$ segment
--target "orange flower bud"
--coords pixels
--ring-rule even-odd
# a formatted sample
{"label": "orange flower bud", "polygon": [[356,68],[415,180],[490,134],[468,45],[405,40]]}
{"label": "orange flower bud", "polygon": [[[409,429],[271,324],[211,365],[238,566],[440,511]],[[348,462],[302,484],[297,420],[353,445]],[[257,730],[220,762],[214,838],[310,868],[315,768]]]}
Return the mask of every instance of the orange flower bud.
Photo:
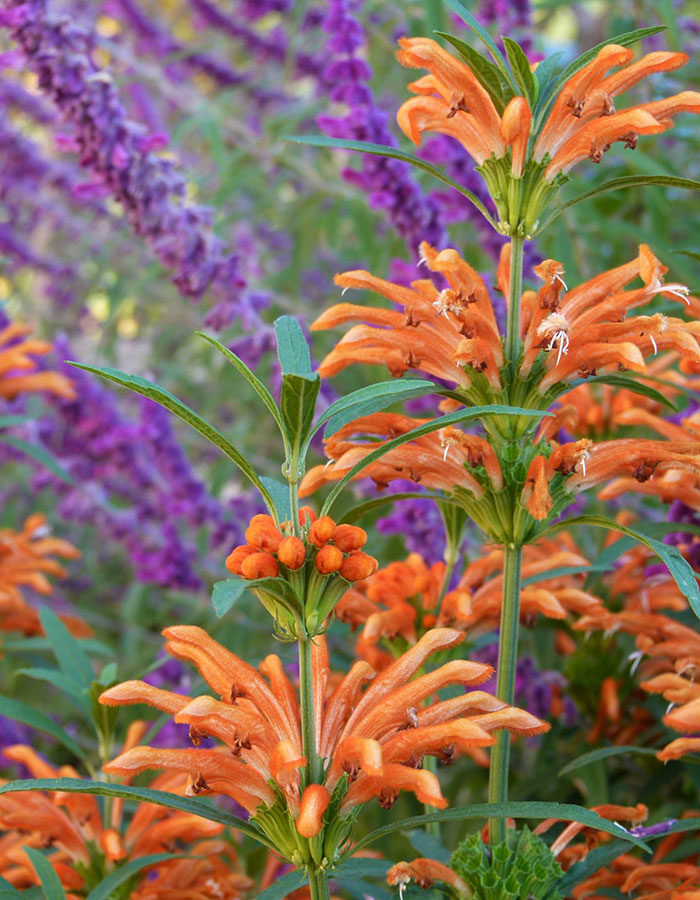
{"label": "orange flower bud", "polygon": [[262,526],[270,528],[274,528],[275,526],[274,521],[270,515],[266,514],[255,514],[250,521],[249,526]]}
{"label": "orange flower bud", "polygon": [[245,537],[248,544],[260,549],[265,552],[276,552],[283,539],[283,535],[274,525],[269,516],[257,516],[254,518],[265,519],[269,519],[269,522],[261,522],[251,523],[245,533]]}
{"label": "orange flower bud", "polygon": [[334,521],[328,516],[324,516],[313,522],[309,530],[309,541],[315,546],[320,548],[327,544],[331,537],[336,526]]}
{"label": "orange flower bud", "polygon": [[299,510],[299,524],[302,526],[308,522],[308,524],[312,524],[317,518],[315,511],[311,507],[307,506],[302,506]]}
{"label": "orange flower bud", "polygon": [[306,550],[304,544],[298,537],[291,536],[284,539],[278,547],[277,554],[279,561],[290,569],[295,570],[299,569],[305,562]]}
{"label": "orange flower bud", "polygon": [[362,528],[346,524],[341,524],[336,526],[331,535],[331,539],[338,548],[345,553],[358,550],[367,542],[367,534]]}
{"label": "orange flower bud", "polygon": [[255,552],[244,560],[241,566],[241,573],[245,579],[254,579],[270,577],[276,577],[279,573],[279,567],[276,559],[268,553],[262,552]]}
{"label": "orange flower bud", "polygon": [[315,561],[315,565],[318,572],[324,575],[330,574],[336,572],[340,568],[344,561],[342,552],[336,547],[332,545],[327,545],[318,552]]}
{"label": "orange flower bud", "polygon": [[377,560],[361,551],[355,551],[344,559],[340,568],[340,573],[342,577],[349,581],[358,581],[363,580],[371,575],[377,570],[378,566]]}
{"label": "orange flower bud", "polygon": [[241,575],[242,571],[241,567],[244,560],[251,555],[257,552],[257,548],[246,545],[242,545],[235,548],[227,558],[225,564],[227,569],[234,575]]}
{"label": "orange flower bud", "polygon": [[109,861],[116,861],[124,858],[126,854],[120,835],[115,829],[107,829],[102,832],[100,840],[101,847]]}
{"label": "orange flower bud", "polygon": [[296,821],[297,830],[300,835],[308,839],[315,837],[320,831],[323,825],[323,816],[330,802],[330,794],[324,786],[316,784],[311,784],[303,792],[300,803],[300,814]]}

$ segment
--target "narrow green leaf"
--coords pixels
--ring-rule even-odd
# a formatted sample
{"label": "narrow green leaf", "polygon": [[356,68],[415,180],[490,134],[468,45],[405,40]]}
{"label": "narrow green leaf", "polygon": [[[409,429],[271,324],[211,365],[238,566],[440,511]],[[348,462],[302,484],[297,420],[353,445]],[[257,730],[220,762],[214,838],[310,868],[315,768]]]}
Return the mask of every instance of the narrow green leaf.
{"label": "narrow green leaf", "polygon": [[261,480],[269,492],[274,502],[278,517],[280,522],[291,519],[291,510],[289,489],[289,485],[268,476],[261,476]]}
{"label": "narrow green leaf", "polygon": [[561,213],[579,203],[597,196],[614,191],[629,188],[651,185],[692,190],[700,190],[700,181],[677,176],[659,175],[629,175],[610,180],[587,191],[563,203],[552,211],[538,227],[540,232],[554,222]]}
{"label": "narrow green leaf", "polygon": [[217,582],[213,586],[211,601],[217,616],[221,617],[228,612],[248,587],[245,580],[240,577]]}
{"label": "narrow green leaf", "polygon": [[374,155],[390,157],[407,163],[433,176],[456,190],[468,199],[479,211],[493,229],[497,230],[496,223],[486,207],[478,197],[458,182],[451,178],[439,168],[418,157],[394,147],[366,142],[332,138],[320,135],[307,135],[305,136],[290,136],[285,139],[293,142],[320,147],[343,149],[368,153]]}
{"label": "narrow green leaf", "polygon": [[482,86],[487,91],[499,114],[503,113],[507,101],[512,95],[512,90],[510,84],[507,85],[508,91],[508,96],[504,95],[503,77],[498,67],[484,57],[469,45],[455,36],[445,32],[439,31],[435,33],[442,37],[455,47],[458,51]]}
{"label": "narrow green leaf", "polygon": [[583,754],[567,764],[557,773],[560,777],[584,767],[594,762],[611,757],[626,754],[633,754],[646,755],[655,757],[657,751],[651,748],[632,746],[634,745],[624,746],[619,745],[600,748]]}
{"label": "narrow green leaf", "polygon": [[366,514],[384,506],[392,504],[401,500],[410,499],[421,499],[450,502],[449,499],[437,494],[432,494],[416,492],[401,492],[393,494],[386,494],[363,502],[353,506],[342,512],[342,522],[351,524],[359,520]]}
{"label": "narrow green leaf", "polygon": [[262,578],[249,580],[237,576],[214,584],[212,601],[216,614],[220,617],[227,613],[243,593],[249,589],[259,588],[273,595],[287,606],[297,609],[301,606],[300,602],[289,582],[282,578]]}
{"label": "narrow green leaf", "polygon": [[66,894],[59,878],[54,868],[42,853],[39,850],[25,845],[24,849],[41,883],[45,896],[46,900],[66,900]]}
{"label": "narrow green leaf", "polygon": [[158,853],[137,858],[117,867],[94,888],[88,894],[86,900],[108,900],[119,887],[141,870],[153,865],[175,858],[184,858],[182,853]]}
{"label": "narrow green leaf", "polygon": [[442,863],[449,864],[451,854],[443,845],[439,838],[422,829],[415,829],[406,833],[405,836],[410,842],[414,849],[423,857],[435,859]]}
{"label": "narrow green leaf", "polygon": [[[38,790],[91,794],[100,796],[117,797],[153,803],[161,806],[195,815],[233,828],[274,850],[277,849],[258,828],[234,815],[201,800],[189,797],[183,797],[169,792],[140,787],[99,782],[73,778],[59,778],[55,779],[26,779],[10,782],[0,787],[0,794]],[[0,709],[0,714],[5,714],[4,710]]]}
{"label": "narrow green leaf", "polygon": [[629,846],[627,842],[622,840],[617,840],[591,850],[581,861],[571,866],[553,888],[561,896],[570,896],[571,888],[608,865],[620,856],[629,852]]}
{"label": "narrow green leaf", "polygon": [[277,879],[274,884],[261,892],[257,896],[257,900],[285,900],[290,893],[308,883],[308,877],[303,873],[296,871],[292,871]]}
{"label": "narrow green leaf", "polygon": [[501,405],[487,405],[479,407],[473,407],[445,415],[384,443],[349,470],[330,492],[323,505],[321,515],[327,514],[333,504],[348,482],[373,462],[381,457],[394,448],[445,427],[460,422],[487,416],[506,415],[523,416],[533,418],[542,418],[552,414],[545,412]]}
{"label": "narrow green leaf", "polygon": [[16,670],[15,675],[21,675],[51,684],[72,700],[86,715],[90,716],[90,708],[85,699],[87,695],[86,689],[74,679],[55,668],[29,667]]}
{"label": "narrow green leaf", "polygon": [[309,346],[302,329],[297,320],[293,316],[285,315],[276,320],[274,324],[277,341],[277,353],[283,374],[290,374],[302,376],[311,376],[312,372]]}
{"label": "narrow green leaf", "polygon": [[434,383],[421,379],[395,379],[390,381],[380,382],[361,388],[338,400],[329,406],[314,425],[314,432],[325,423],[324,437],[328,438],[337,432],[340,428],[358,418],[384,409],[391,404],[401,402],[434,393],[438,388]]}
{"label": "narrow green leaf", "polygon": [[21,893],[8,881],[1,876],[0,877],[0,900],[23,900],[26,896],[26,892]]}
{"label": "narrow green leaf", "polygon": [[634,377],[619,373],[611,373],[602,375],[576,379],[571,382],[571,386],[575,387],[584,384],[593,384],[598,383],[607,384],[620,389],[628,390],[648,398],[675,412],[679,411],[677,405],[659,391]]}
{"label": "narrow green leaf", "polygon": [[71,476],[49,452],[44,447],[15,436],[0,432],[0,441],[11,446],[38,462],[63,482],[69,484],[73,484],[73,480]]}
{"label": "narrow green leaf", "polygon": [[547,57],[539,63],[534,73],[536,79],[538,84],[538,104],[534,114],[535,118],[543,104],[547,102],[554,88],[555,80],[554,73],[563,55],[560,51]]}
{"label": "narrow green leaf", "polygon": [[522,580],[521,585],[523,587],[539,582],[555,578],[578,574],[583,574],[588,575],[597,572],[609,571],[610,565],[602,565],[593,563],[585,566],[563,566],[543,571],[532,575]]}
{"label": "narrow green leaf", "polygon": [[537,100],[538,84],[531,71],[529,61],[523,50],[517,42],[503,35],[502,39],[514,78],[522,96],[528,100],[530,106],[533,110]]}
{"label": "narrow green leaf", "polygon": [[249,383],[257,393],[277,423],[281,432],[283,428],[282,422],[279,410],[273,397],[267,388],[241,359],[234,354],[230,349],[226,347],[214,338],[202,332],[195,333],[203,338],[222,353],[225,357]]}
{"label": "narrow green leaf", "polygon": [[512,84],[510,74],[500,51],[488,32],[459,0],[444,0],[447,4],[483,42],[489,51],[497,66],[502,71],[508,82]]}
{"label": "narrow green leaf", "polygon": [[79,759],[85,759],[86,755],[80,746],[59,726],[43,713],[14,698],[0,697],[0,714],[15,721],[20,722],[38,730],[51,735]]}
{"label": "narrow green leaf", "polygon": [[0,428],[10,427],[20,425],[34,420],[35,417],[28,415],[4,415],[0,417]]}
{"label": "narrow green leaf", "polygon": [[289,448],[289,457],[287,464],[297,469],[292,475],[292,480],[296,480],[303,472],[305,454],[304,450],[314,419],[316,401],[321,383],[319,375],[309,376],[290,374],[283,374],[280,406]]}
{"label": "narrow green leaf", "polygon": [[40,620],[46,636],[50,643],[60,668],[64,675],[84,688],[89,689],[95,677],[94,669],[87,655],[77,639],[69,632],[66,626],[48,606],[44,605],[40,610]]}
{"label": "narrow green leaf", "polygon": [[527,802],[506,801],[448,808],[444,810],[397,821],[379,828],[359,840],[353,847],[353,855],[359,850],[381,838],[398,831],[404,831],[433,822],[459,821],[495,817],[546,819],[551,817],[566,821],[577,822],[604,832],[648,850],[647,844],[614,822],[603,818],[593,811],[577,805],[537,801]]}
{"label": "narrow green leaf", "polygon": [[228,439],[206,420],[165,389],[141,376],[131,375],[109,367],[102,368],[75,362],[68,362],[72,366],[90,372],[155,401],[165,408],[174,413],[227,455],[258,490],[262,496],[271,513],[276,516],[273,500],[257,474],[250,464]]}
{"label": "narrow green leaf", "polygon": [[678,548],[649,537],[641,532],[619,524],[614,520],[606,516],[598,515],[583,515],[567,519],[550,526],[545,533],[549,533],[578,524],[586,524],[603,528],[610,531],[618,531],[632,538],[648,547],[651,551],[657,555],[666,566],[679,588],[686,598],[696,616],[700,619],[700,590],[693,569],[683,557]]}

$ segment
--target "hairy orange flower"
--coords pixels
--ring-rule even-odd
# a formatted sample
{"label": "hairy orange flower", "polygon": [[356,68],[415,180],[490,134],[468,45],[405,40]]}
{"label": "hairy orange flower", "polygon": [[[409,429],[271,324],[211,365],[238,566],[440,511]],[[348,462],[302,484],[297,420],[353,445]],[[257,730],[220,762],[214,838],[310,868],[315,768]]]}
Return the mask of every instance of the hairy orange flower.
{"label": "hairy orange flower", "polygon": [[173,715],[176,721],[189,724],[196,739],[206,734],[222,741],[226,750],[168,750],[146,747],[131,748],[105,767],[108,772],[130,776],[152,767],[188,773],[190,794],[223,793],[235,798],[265,827],[267,812],[281,800],[305,837],[322,830],[324,813],[330,797],[343,820],[358,806],[377,796],[382,806],[391,806],[400,790],[413,791],[421,802],[443,807],[447,805],[434,774],[418,767],[426,753],[450,759],[470,748],[493,745],[492,731],[503,727],[514,733],[533,734],[546,730],[549,725],[478,690],[463,694],[457,700],[422,703],[450,684],[475,685],[489,678],[490,666],[458,659],[414,678],[432,654],[460,643],[463,634],[447,627],[431,630],[378,676],[366,661],[357,661],[328,697],[330,674],[325,638],[318,636],[313,642],[313,672],[316,712],[316,749],[326,768],[322,785],[304,784],[299,702],[277,656],[268,656],[255,670],[196,627],[178,626],[165,629],[169,653],[194,663],[220,700],[206,694],[192,699],[133,680],[106,690],[100,700],[107,705],[146,703]]}
{"label": "hairy orange flower", "polygon": [[37,361],[32,357],[49,353],[53,348],[50,343],[35,339],[24,340],[34,330],[25,324],[13,323],[0,331],[0,395],[6,399],[12,399],[23,393],[49,392],[70,400],[76,397],[72,382],[62,374],[46,371],[37,372]]}
{"label": "hairy orange flower", "polygon": [[[239,872],[235,853],[230,842],[213,839],[223,831],[223,826],[184,812],[175,811],[149,803],[140,803],[127,827],[122,825],[122,800],[114,801],[110,822],[104,820],[97,799],[91,795],[57,792],[51,795],[36,791],[17,795],[9,793],[0,797],[0,826],[7,830],[0,844],[0,875],[16,887],[23,888],[40,883],[23,847],[53,847],[48,859],[68,893],[69,900],[78,900],[116,865],[154,853],[169,852],[177,840],[192,844],[198,859],[182,858],[169,860],[142,871],[129,896],[137,900],[200,900],[206,898],[225,900],[239,900],[252,885],[252,881]],[[36,778],[79,777],[69,765],[56,769],[24,744],[4,749],[6,757],[26,765]],[[169,773],[156,778],[150,787],[182,794],[187,783],[184,775]],[[138,741],[146,730],[143,723],[135,723],[130,729],[126,746]]]}
{"label": "hairy orange flower", "polygon": [[[43,633],[37,611],[28,604],[23,594],[23,588],[28,587],[40,594],[49,595],[53,589],[47,575],[64,578],[68,573],[55,557],[66,559],[80,558],[80,552],[69,542],[51,536],[44,515],[36,513],[27,518],[21,531],[16,532],[8,528],[0,530],[0,631],[18,630],[27,635]],[[74,616],[64,616],[63,620],[74,635],[83,636],[91,634],[91,629],[80,619]]]}

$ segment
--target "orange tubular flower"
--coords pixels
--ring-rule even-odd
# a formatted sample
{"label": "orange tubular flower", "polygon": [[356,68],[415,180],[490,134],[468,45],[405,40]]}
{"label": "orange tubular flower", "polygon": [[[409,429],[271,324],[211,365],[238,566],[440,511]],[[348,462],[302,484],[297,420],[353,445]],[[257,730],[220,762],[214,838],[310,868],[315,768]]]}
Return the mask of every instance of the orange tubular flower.
{"label": "orange tubular flower", "polygon": [[[51,593],[52,587],[47,575],[64,578],[68,573],[55,557],[66,559],[80,558],[80,552],[68,542],[51,536],[45,518],[42,514],[33,514],[26,519],[22,531],[16,533],[10,529],[0,529],[0,631],[18,630],[27,635],[42,634],[38,612],[28,604],[22,593],[23,587],[29,587],[40,594],[47,595]],[[81,636],[92,634],[90,627],[76,616],[64,616],[64,621],[74,635]]]}
{"label": "orange tubular flower", "polygon": [[[313,675],[317,703],[316,747],[325,769],[323,784],[304,784],[299,702],[277,656],[268,656],[256,671],[196,627],[178,626],[165,629],[169,653],[194,663],[220,700],[206,694],[192,699],[133,680],[106,690],[99,699],[107,705],[146,703],[174,715],[175,721],[187,723],[197,738],[206,735],[220,739],[227,750],[165,750],[141,746],[126,751],[105,767],[106,772],[131,776],[146,769],[161,768],[188,774],[188,793],[226,793],[246,808],[261,828],[272,827],[281,852],[291,859],[299,845],[297,835],[280,836],[278,807],[288,810],[301,835],[311,838],[323,831],[331,843],[323,850],[329,859],[335,858],[338,842],[346,838],[353,809],[374,797],[389,807],[401,789],[413,791],[422,802],[442,807],[447,805],[434,774],[418,768],[425,753],[451,759],[455,753],[493,744],[492,730],[503,728],[515,733],[534,734],[547,730],[549,725],[478,690],[462,695],[458,704],[436,700],[424,707],[423,702],[447,685],[476,685],[490,677],[491,667],[463,660],[454,661],[414,678],[432,654],[458,644],[463,638],[461,632],[443,627],[431,630],[364,688],[375,672],[368,663],[358,660],[329,696],[325,695],[330,676],[325,639],[318,635],[313,644]],[[341,819],[323,820],[329,801]]]}
{"label": "orange tubular flower", "polygon": [[70,380],[62,374],[43,371],[37,373],[37,363],[33,356],[44,355],[51,352],[53,348],[50,343],[36,339],[24,340],[33,331],[31,327],[14,322],[0,331],[0,396],[6,399],[12,399],[23,393],[33,393],[46,391],[70,400],[75,399],[76,395]]}
{"label": "orange tubular flower", "polygon": [[[142,871],[141,882],[133,887],[129,896],[137,900],[198,900],[202,898],[238,900],[252,887],[252,881],[238,872],[236,855],[229,841],[214,840],[223,830],[223,826],[190,814],[147,803],[140,804],[127,827],[121,826],[122,801],[114,802],[111,822],[104,821],[96,798],[90,795],[58,792],[51,795],[36,791],[20,795],[8,794],[0,797],[0,825],[6,832],[0,844],[0,875],[17,888],[26,888],[40,883],[23,847],[54,847],[48,859],[72,900],[77,900],[96,885],[92,880],[105,877],[115,866],[150,854],[171,851],[174,842],[180,840],[192,845],[197,859],[172,859]],[[36,778],[79,777],[69,765],[56,769],[25,745],[17,745],[3,750],[7,757],[26,766]],[[186,779],[182,775],[169,773],[157,777],[150,787],[175,793],[184,793]],[[127,739],[126,746],[141,738],[145,730],[143,723],[134,723]]]}

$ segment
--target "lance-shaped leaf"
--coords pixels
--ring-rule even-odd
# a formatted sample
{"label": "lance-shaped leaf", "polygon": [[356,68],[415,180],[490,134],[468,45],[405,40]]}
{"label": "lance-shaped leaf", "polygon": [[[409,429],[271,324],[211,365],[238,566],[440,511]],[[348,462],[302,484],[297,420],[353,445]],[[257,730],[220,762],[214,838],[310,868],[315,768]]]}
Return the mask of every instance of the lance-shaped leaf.
{"label": "lance-shaped leaf", "polygon": [[477,418],[492,416],[521,416],[533,418],[542,418],[553,414],[537,410],[526,409],[496,404],[464,409],[439,417],[404,434],[383,443],[348,471],[333,488],[326,499],[320,515],[326,515],[348,482],[373,462],[380,458],[393,449],[418,438],[453,424]]}
{"label": "lance-shaped leaf", "polygon": [[257,900],[284,900],[288,897],[290,893],[308,883],[308,879],[306,875],[297,871],[292,871],[275,880],[274,884],[261,892],[257,896]]}
{"label": "lance-shaped leaf", "polygon": [[621,373],[610,373],[597,376],[592,376],[588,378],[581,378],[573,380],[566,388],[576,387],[582,384],[593,384],[598,383],[607,384],[620,389],[628,390],[646,397],[675,412],[679,411],[678,407],[662,393],[644,382],[637,379]]}
{"label": "lance-shaped leaf", "polygon": [[137,858],[119,866],[114,870],[88,893],[86,900],[109,900],[114,896],[119,896],[114,893],[118,888],[143,869],[171,859],[184,858],[182,853],[158,853]]}
{"label": "lance-shaped leaf", "polygon": [[534,819],[543,819],[554,818],[572,822],[577,822],[604,832],[640,847],[645,850],[650,850],[644,842],[616,823],[602,817],[593,811],[577,805],[537,801],[527,802],[505,801],[497,803],[489,803],[454,807],[444,810],[397,821],[379,828],[359,840],[352,848],[353,854],[379,839],[395,832],[404,831],[433,822],[463,821],[482,818],[503,817]]}
{"label": "lance-shaped leaf", "polygon": [[289,480],[294,483],[300,479],[304,471],[307,444],[312,428],[316,402],[320,388],[320,378],[317,374],[308,376],[293,374],[283,374],[280,405],[288,447],[288,455],[285,466],[285,473]]}
{"label": "lance-shaped leaf", "polygon": [[40,881],[46,900],[66,900],[66,896],[65,891],[57,874],[54,868],[42,853],[38,850],[27,845],[24,849]]}
{"label": "lance-shaped leaf", "polygon": [[90,372],[129,389],[134,392],[153,400],[175,414],[201,434],[228,456],[259,491],[274,518],[276,518],[274,503],[266,488],[250,464],[235,446],[210,423],[164,388],[140,376],[128,374],[109,367],[101,368],[71,361],[69,365]]}
{"label": "lance-shaped leaf", "polygon": [[312,375],[312,370],[309,345],[301,327],[294,317],[286,315],[277,319],[274,324],[277,343],[277,353],[281,368],[283,374],[292,374],[309,377]]}
{"label": "lance-shaped leaf", "polygon": [[217,616],[222,616],[229,611],[245,590],[260,589],[271,595],[291,611],[301,611],[301,602],[289,583],[284,578],[264,578],[247,580],[236,576],[230,579],[215,583],[213,588],[212,601]]}
{"label": "lance-shaped leaf", "polygon": [[0,794],[38,790],[91,794],[101,796],[122,798],[148,802],[168,808],[184,812],[231,827],[272,849],[276,849],[260,829],[238,817],[201,800],[189,797],[183,797],[169,792],[127,785],[111,784],[74,778],[55,778],[51,779],[23,779],[10,782],[0,787]]}
{"label": "lance-shaped leaf", "polygon": [[29,726],[52,736],[75,756],[80,759],[85,759],[86,755],[82,748],[59,726],[43,713],[24,703],[13,698],[0,697],[0,715]]}
{"label": "lance-shaped leaf", "polygon": [[71,634],[66,626],[48,606],[44,605],[40,611],[40,619],[45,635],[50,643],[60,668],[65,676],[75,681],[80,686],[88,690],[95,676],[94,670],[88,656],[78,640]]}
{"label": "lance-shaped leaf", "polygon": [[514,78],[522,96],[528,100],[531,109],[535,108],[538,92],[538,83],[534,77],[526,54],[517,42],[503,35],[502,39]]}
{"label": "lance-shaped leaf", "polygon": [[700,181],[676,176],[658,175],[631,175],[613,179],[595,187],[563,203],[551,212],[540,225],[538,230],[542,231],[556,220],[561,213],[579,203],[597,196],[614,191],[642,186],[661,186],[695,191],[700,190]]}
{"label": "lance-shaped leaf", "polygon": [[[614,519],[601,515],[582,515],[564,520],[551,525],[544,533],[550,533],[579,524],[596,526],[609,531],[619,532],[647,546],[653,553],[657,555],[666,566],[679,588],[686,598],[696,616],[700,619],[700,590],[693,570],[689,564],[683,557],[677,547],[663,543],[641,532],[619,524]],[[676,525],[675,530],[680,526]]]}
{"label": "lance-shaped leaf", "polygon": [[577,770],[597,761],[620,755],[638,754],[656,757],[657,750],[652,748],[644,747],[615,745],[615,746],[604,747],[585,753],[573,760],[562,768],[558,774],[560,777],[569,773]]}
{"label": "lance-shaped leaf", "polygon": [[35,443],[32,443],[16,436],[0,432],[0,441],[14,448],[37,462],[44,467],[63,482],[69,484],[73,484],[73,480],[71,476],[49,452],[43,447]]}
{"label": "lance-shaped leaf", "polygon": [[446,3],[484,43],[497,66],[501,71],[507,82],[512,86],[514,93],[518,92],[517,91],[501,53],[490,34],[473,15],[460,0],[445,0]]}
{"label": "lance-shaped leaf", "polygon": [[351,150],[400,160],[433,176],[456,190],[464,196],[476,207],[493,229],[497,230],[496,223],[484,204],[476,195],[458,182],[451,178],[439,168],[420,158],[395,147],[367,142],[332,138],[319,135],[308,135],[304,136],[290,136],[285,139],[298,143],[321,147]]}
{"label": "lance-shaped leaf", "polygon": [[399,379],[376,383],[359,389],[346,396],[340,398],[329,406],[314,425],[314,432],[325,423],[324,437],[328,438],[337,432],[340,428],[356,419],[384,409],[389,405],[437,392],[440,388],[430,381],[422,379]]}

